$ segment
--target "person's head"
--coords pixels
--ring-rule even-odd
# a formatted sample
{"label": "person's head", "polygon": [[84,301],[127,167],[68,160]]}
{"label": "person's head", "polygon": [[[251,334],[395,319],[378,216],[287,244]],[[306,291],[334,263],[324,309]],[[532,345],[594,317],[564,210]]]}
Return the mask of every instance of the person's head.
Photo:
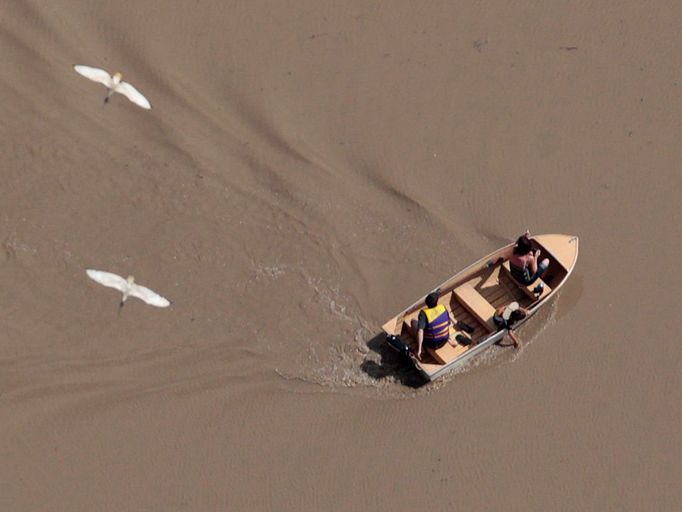
{"label": "person's head", "polygon": [[513,252],[515,254],[521,256],[525,255],[531,252],[532,248],[531,242],[525,234],[518,238],[514,247]]}
{"label": "person's head", "polygon": [[425,302],[427,307],[432,308],[436,306],[438,302],[438,295],[436,292],[432,292],[426,296]]}
{"label": "person's head", "polygon": [[519,321],[524,319],[526,316],[526,312],[520,309],[517,309],[511,313],[510,317],[508,321],[508,325],[512,325]]}
{"label": "person's head", "polygon": [[521,309],[518,302],[512,302],[504,308],[501,316],[506,323],[508,327],[521,320],[526,317],[525,311]]}

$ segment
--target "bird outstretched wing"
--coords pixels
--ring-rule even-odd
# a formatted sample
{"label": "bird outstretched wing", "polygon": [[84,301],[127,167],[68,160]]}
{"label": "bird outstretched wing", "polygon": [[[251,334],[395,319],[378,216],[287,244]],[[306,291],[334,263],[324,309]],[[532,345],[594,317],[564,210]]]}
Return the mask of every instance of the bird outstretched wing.
{"label": "bird outstretched wing", "polygon": [[130,101],[143,108],[147,109],[151,109],[151,105],[147,98],[138,91],[134,86],[127,82],[123,81],[116,86],[115,90],[120,93],[127,97]]}
{"label": "bird outstretched wing", "polygon": [[75,71],[87,78],[91,80],[102,84],[110,88],[112,84],[112,79],[108,72],[102,69],[83,65],[74,65]]}
{"label": "bird outstretched wing", "polygon": [[128,287],[127,281],[122,277],[112,273],[108,272],[90,269],[87,269],[86,272],[89,277],[95,281],[105,286],[117,289],[118,290],[123,293]]}
{"label": "bird outstretched wing", "polygon": [[138,298],[142,300],[148,304],[159,307],[166,307],[170,305],[170,301],[151,290],[141,285],[133,284],[130,290],[130,295]]}

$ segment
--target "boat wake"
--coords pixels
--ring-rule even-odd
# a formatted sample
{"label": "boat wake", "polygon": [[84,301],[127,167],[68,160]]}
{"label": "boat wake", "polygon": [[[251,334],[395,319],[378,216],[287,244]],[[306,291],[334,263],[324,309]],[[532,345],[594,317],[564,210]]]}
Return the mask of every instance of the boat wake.
{"label": "boat wake", "polygon": [[319,392],[348,393],[385,399],[396,399],[413,398],[440,390],[477,368],[493,368],[517,362],[555,321],[560,293],[555,298],[535,315],[533,319],[518,330],[522,345],[516,350],[509,347],[507,337],[500,345],[496,345],[439,379],[426,385],[422,377],[396,353],[384,345],[382,333],[373,337],[365,322],[338,305],[338,298],[329,297],[330,308],[334,305],[347,321],[354,324],[355,328],[353,339],[343,344],[321,349],[311,344],[298,361],[296,372],[276,369],[277,374],[286,381],[310,384]]}

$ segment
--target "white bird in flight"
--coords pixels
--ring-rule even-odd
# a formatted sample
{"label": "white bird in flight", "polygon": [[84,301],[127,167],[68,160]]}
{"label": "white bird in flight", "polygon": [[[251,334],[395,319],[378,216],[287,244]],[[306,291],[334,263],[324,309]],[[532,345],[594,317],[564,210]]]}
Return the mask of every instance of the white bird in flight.
{"label": "white bird in flight", "polygon": [[107,103],[115,91],[124,95],[132,102],[145,109],[151,109],[151,104],[136,88],[129,83],[122,81],[122,73],[116,72],[112,78],[106,70],[83,65],[75,65],[74,68],[76,72],[91,80],[102,84],[106,86],[108,90],[107,96],[105,97],[104,102]]}
{"label": "white bird in flight", "polygon": [[119,307],[119,311],[129,296],[136,297],[151,305],[159,307],[166,307],[170,305],[170,301],[151,290],[134,282],[134,277],[130,276],[126,279],[118,275],[108,272],[90,269],[85,270],[89,277],[95,281],[105,286],[117,289],[123,294]]}

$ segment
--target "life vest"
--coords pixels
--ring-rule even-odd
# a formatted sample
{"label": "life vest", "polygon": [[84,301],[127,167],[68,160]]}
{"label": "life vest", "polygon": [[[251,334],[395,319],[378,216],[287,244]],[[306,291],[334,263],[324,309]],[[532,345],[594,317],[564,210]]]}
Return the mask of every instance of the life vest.
{"label": "life vest", "polygon": [[432,308],[427,308],[423,310],[426,316],[427,322],[424,331],[424,339],[436,343],[443,343],[449,340],[449,325],[450,321],[447,309],[441,303]]}

